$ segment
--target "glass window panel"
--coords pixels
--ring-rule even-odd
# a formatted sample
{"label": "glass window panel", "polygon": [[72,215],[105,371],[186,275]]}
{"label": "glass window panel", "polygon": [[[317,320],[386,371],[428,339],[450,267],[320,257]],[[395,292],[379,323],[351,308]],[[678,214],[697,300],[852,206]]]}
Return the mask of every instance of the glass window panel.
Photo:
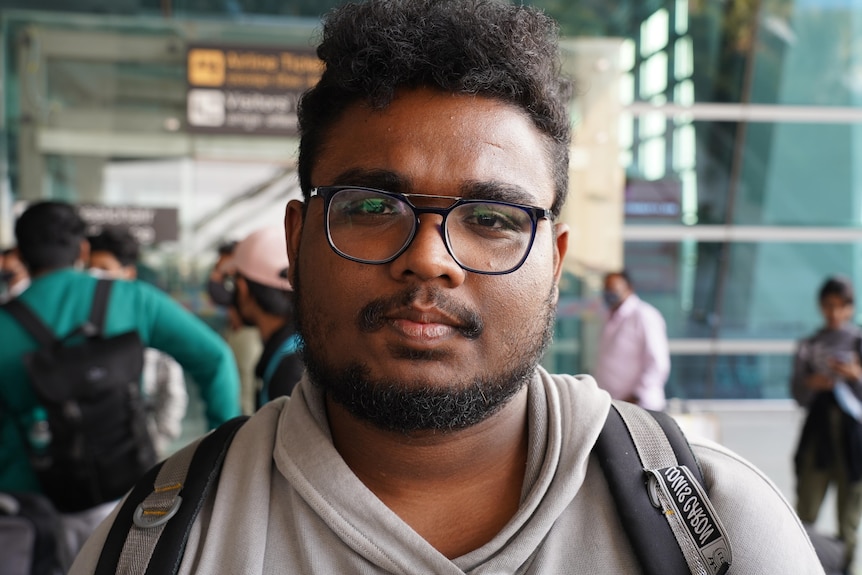
{"label": "glass window panel", "polygon": [[674,133],[674,150],[673,155],[674,161],[673,165],[674,169],[681,172],[690,170],[695,167],[696,139],[694,126],[690,125],[683,125],[675,128]]}
{"label": "glass window panel", "polygon": [[689,0],[676,0],[674,8],[674,29],[677,35],[683,35],[687,33],[689,28],[689,21],[688,4]]}
{"label": "glass window panel", "polygon": [[620,103],[623,105],[631,104],[635,98],[635,83],[633,74],[629,73],[625,73],[619,77],[619,85]]}
{"label": "glass window panel", "polygon": [[694,83],[690,80],[684,80],[674,86],[674,103],[684,106],[692,106],[695,102],[695,96]]}
{"label": "glass window panel", "polygon": [[753,66],[750,100],[754,102],[820,106],[860,106],[859,85],[852,80],[859,77],[859,68],[862,63],[862,2],[820,2],[797,0],[790,10],[781,3],[766,3],[757,29],[758,47],[751,54]]}
{"label": "glass window panel", "polygon": [[686,225],[692,225],[697,224],[698,220],[697,211],[698,200],[697,183],[697,173],[693,170],[687,170],[679,173],[682,189],[681,209],[682,217],[682,223]]}
{"label": "glass window panel", "polygon": [[[652,112],[636,117],[639,139],[631,143],[639,154],[631,157],[638,163],[625,166],[628,175],[661,177],[687,181],[687,189],[696,189],[696,214],[687,209],[690,224],[693,217],[700,224],[730,224],[758,226],[862,227],[862,164],[858,160],[862,144],[862,123],[780,123],[754,122],[746,124],[696,121],[686,125],[679,116],[672,131],[665,133],[665,118],[659,114]],[[665,150],[670,154],[671,165],[664,166],[658,159]],[[640,219],[627,222],[642,225],[654,223],[668,224],[666,219],[656,222]],[[693,168],[697,179],[692,185],[690,174],[684,175]]]}
{"label": "glass window panel", "polygon": [[668,43],[669,24],[668,19],[668,12],[664,9],[659,9],[645,20],[642,24],[640,30],[640,41],[641,43],[640,52],[642,56],[647,56],[665,48]]}
{"label": "glass window panel", "polygon": [[693,52],[691,40],[688,36],[677,39],[674,45],[674,76],[676,80],[683,80],[689,78],[693,72]]}
{"label": "glass window panel", "polygon": [[765,354],[761,355],[687,355],[671,354],[671,373],[665,390],[669,398],[691,399],[789,399],[789,380],[792,369],[792,357],[788,355]]}
{"label": "glass window panel", "polygon": [[647,139],[664,136],[667,126],[667,120],[666,116],[660,113],[649,113],[638,116],[638,123],[639,127],[638,136],[642,139]]}
{"label": "glass window panel", "polygon": [[636,49],[634,41],[629,38],[622,41],[620,49],[620,55],[619,62],[620,70],[625,71],[632,71],[635,65],[635,57]]}
{"label": "glass window panel", "polygon": [[640,98],[647,99],[664,92],[667,87],[668,79],[668,61],[666,52],[658,52],[653,55],[640,66]]}
{"label": "glass window panel", "polygon": [[657,180],[663,177],[666,172],[666,163],[665,154],[666,148],[664,139],[659,138],[652,138],[641,143],[639,152],[640,172],[646,180]]}

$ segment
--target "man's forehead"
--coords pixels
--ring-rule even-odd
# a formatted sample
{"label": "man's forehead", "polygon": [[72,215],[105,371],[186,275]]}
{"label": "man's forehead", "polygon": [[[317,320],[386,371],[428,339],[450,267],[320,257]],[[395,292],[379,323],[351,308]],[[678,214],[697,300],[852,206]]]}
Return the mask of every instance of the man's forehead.
{"label": "man's forehead", "polygon": [[537,129],[524,111],[511,104],[487,97],[446,93],[428,89],[415,89],[399,93],[386,108],[376,109],[362,103],[351,104],[333,125],[320,147],[312,173],[312,185],[359,185],[406,193],[428,193],[427,180],[448,180],[446,194],[468,197],[494,197],[524,203],[546,203],[542,189],[553,195],[552,169],[545,135]]}
{"label": "man's forehead", "polygon": [[622,275],[618,273],[611,273],[606,276],[605,281],[605,285],[608,287],[616,287],[620,286],[627,287],[628,283]]}

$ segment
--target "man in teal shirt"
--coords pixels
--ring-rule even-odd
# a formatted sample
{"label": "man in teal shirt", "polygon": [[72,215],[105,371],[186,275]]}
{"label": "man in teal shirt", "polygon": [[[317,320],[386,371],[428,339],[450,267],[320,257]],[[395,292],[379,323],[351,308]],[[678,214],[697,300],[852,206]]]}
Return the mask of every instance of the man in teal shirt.
{"label": "man in teal shirt", "polygon": [[[238,373],[231,350],[217,333],[157,288],[141,281],[115,281],[110,294],[105,321],[105,334],[110,336],[136,329],[145,346],[163,351],[176,359],[199,387],[205,406],[208,425],[214,427],[240,413]],[[32,277],[31,286],[18,297],[59,337],[65,336],[86,321],[89,315],[97,278],[76,268],[77,263],[87,260],[89,246],[85,238],[85,226],[74,206],[59,202],[42,202],[29,207],[16,222],[15,233],[20,254]],[[0,491],[40,492],[40,486],[29,461],[26,440],[26,423],[40,406],[26,374],[21,357],[39,346],[32,336],[4,310],[0,309],[0,468]]]}

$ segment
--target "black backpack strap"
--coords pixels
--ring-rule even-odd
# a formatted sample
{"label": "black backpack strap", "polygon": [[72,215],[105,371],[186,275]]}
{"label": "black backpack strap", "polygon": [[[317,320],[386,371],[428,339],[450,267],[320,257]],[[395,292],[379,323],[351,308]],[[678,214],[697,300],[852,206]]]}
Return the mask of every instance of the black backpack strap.
{"label": "black backpack strap", "polygon": [[22,327],[34,337],[41,347],[48,347],[54,344],[57,340],[54,334],[36,314],[17,297],[0,306],[0,308],[8,312],[11,316],[17,320]]}
{"label": "black backpack strap", "polygon": [[87,323],[83,330],[86,336],[100,335],[103,333],[108,301],[113,282],[111,279],[104,278],[100,278],[96,285],[90,313]]}
{"label": "black backpack strap", "polygon": [[[5,310],[21,324],[37,341],[41,347],[48,347],[57,342],[56,336],[32,310],[16,297],[0,307]],[[96,285],[93,300],[89,317],[86,323],[77,330],[74,330],[70,336],[81,331],[87,336],[99,335],[103,332],[108,300],[113,283],[111,279],[101,278]]]}
{"label": "black backpack strap", "polygon": [[135,574],[172,575],[178,572],[192,526],[211,489],[217,482],[228,449],[236,433],[249,417],[239,416],[221,425],[196,443],[188,446],[148,472],[136,485],[124,502],[108,534],[95,571],[95,575]]}
{"label": "black backpack strap", "polygon": [[[694,573],[722,575],[729,569],[731,558],[729,540],[708,499],[699,466],[684,435],[668,414],[647,411],[625,402],[614,402],[595,447],[595,453],[605,474],[621,521],[640,565],[645,575],[688,575]],[[698,508],[694,516],[680,508],[689,502],[687,509]]]}

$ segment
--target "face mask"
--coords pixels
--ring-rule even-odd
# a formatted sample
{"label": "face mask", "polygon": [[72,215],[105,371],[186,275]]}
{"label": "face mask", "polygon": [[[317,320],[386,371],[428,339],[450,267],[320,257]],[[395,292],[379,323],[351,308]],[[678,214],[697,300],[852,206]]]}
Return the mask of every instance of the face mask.
{"label": "face mask", "polygon": [[228,307],[234,304],[234,285],[232,279],[226,278],[222,282],[209,280],[207,284],[207,292],[213,303],[218,306]]}
{"label": "face mask", "polygon": [[602,291],[602,296],[606,306],[610,309],[614,308],[621,303],[622,299],[619,294],[615,292],[607,290]]}
{"label": "face mask", "polygon": [[113,276],[106,270],[100,268],[96,268],[88,268],[87,271],[90,275],[100,279],[113,279]]}

